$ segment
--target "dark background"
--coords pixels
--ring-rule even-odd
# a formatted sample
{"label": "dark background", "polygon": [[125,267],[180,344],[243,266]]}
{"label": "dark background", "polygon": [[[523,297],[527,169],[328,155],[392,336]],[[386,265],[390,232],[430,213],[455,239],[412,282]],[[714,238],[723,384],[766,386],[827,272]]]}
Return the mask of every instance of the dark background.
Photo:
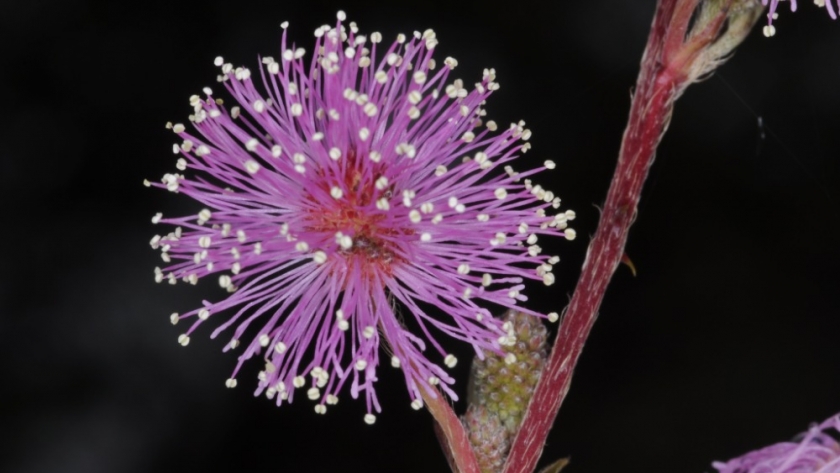
{"label": "dark background", "polygon": [[[556,246],[562,257],[556,286],[531,288],[535,308],[559,310],[571,293],[611,175],[655,1],[651,0],[516,1],[499,8],[487,2],[430,1],[371,4],[266,1],[114,2],[76,0],[12,2],[0,2],[0,198],[3,224],[0,281],[0,426],[0,471],[19,473],[276,471],[446,472],[428,413],[411,411],[400,376],[383,371],[379,387],[385,409],[374,427],[363,424],[364,405],[347,397],[326,416],[315,416],[307,399],[280,408],[250,393],[255,384],[245,377],[234,391],[223,387],[236,358],[221,353],[222,340],[209,340],[209,328],[198,331],[187,350],[178,345],[167,315],[194,307],[202,297],[222,298],[214,284],[155,286],[151,271],[161,260],[147,245],[155,230],[148,220],[157,211],[174,216],[195,210],[186,198],[142,187],[141,181],[175,169],[167,121],[186,121],[189,96],[215,81],[214,56],[254,68],[259,54],[279,56],[280,21],[291,21],[290,36],[310,50],[313,30],[343,8],[364,32],[381,31],[385,37],[432,27],[441,41],[435,57],[455,56],[460,63],[455,75],[471,85],[486,67],[496,67],[502,89],[489,101],[489,115],[501,124],[524,118],[534,133],[530,161],[557,160],[550,187],[577,213],[578,240]],[[679,103],[646,189],[627,251],[640,271],[635,279],[625,267],[619,268],[545,451],[545,461],[571,454],[570,472],[709,472],[709,464],[791,436],[840,410],[840,297],[838,293],[840,192],[840,25],[805,1],[799,12],[791,16],[784,5],[775,39],[765,39],[757,29],[719,74],[689,89]],[[468,363],[461,363],[456,374],[463,393]]]}

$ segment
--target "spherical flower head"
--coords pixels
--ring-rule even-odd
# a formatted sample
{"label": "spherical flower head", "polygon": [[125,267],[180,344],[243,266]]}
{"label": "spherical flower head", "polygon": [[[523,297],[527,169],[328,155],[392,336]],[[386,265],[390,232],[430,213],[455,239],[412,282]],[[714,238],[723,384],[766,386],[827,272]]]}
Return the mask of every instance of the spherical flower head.
{"label": "spherical flower head", "polygon": [[[190,196],[204,207],[196,216],[152,219],[178,226],[174,232],[151,240],[169,266],[155,271],[157,280],[196,282],[212,275],[229,294],[227,298],[171,318],[173,323],[186,319],[193,323],[178,339],[184,346],[197,328],[211,318],[222,318],[212,337],[234,326],[228,350],[244,345],[228,387],[233,387],[243,362],[258,355],[265,362],[256,391],[283,404],[301,388],[320,414],[338,400],[338,394],[346,384],[354,398],[364,393],[370,424],[380,408],[374,388],[384,351],[388,352],[384,363],[402,369],[414,408],[422,407],[421,391],[437,386],[456,399],[446,369],[458,362],[436,339],[442,335],[470,343],[477,352],[501,352],[502,345],[514,342],[501,320],[493,317],[487,305],[546,317],[520,306],[526,278],[553,284],[552,268],[560,258],[544,255],[536,240],[545,234],[575,238],[568,224],[575,213],[546,214],[560,205],[559,197],[528,179],[555,163],[517,173],[510,164],[530,147],[523,121],[503,130],[484,118],[483,102],[499,87],[492,69],[485,70],[482,80],[469,89],[461,80],[447,81],[458,62],[448,57],[440,65],[431,57],[438,40],[431,29],[383,46],[381,33],[362,36],[353,22],[346,27],[341,12],[337,25],[317,28],[314,58],[307,63],[304,49],[288,45],[284,22],[280,60],[264,57],[258,74],[216,58],[220,81],[238,103],[229,109],[206,88],[206,98],[191,96],[193,131],[180,124],[171,125],[180,140],[174,147],[181,173],[168,174],[154,186]],[[410,316],[414,333],[402,322]]]}
{"label": "spherical flower head", "polygon": [[836,436],[840,430],[840,413],[822,423],[811,427],[808,432],[803,434],[798,442],[783,442],[747,454],[741,457],[725,462],[715,462],[712,466],[722,473],[840,473],[840,444],[829,432]]}
{"label": "spherical flower head", "polygon": [[[774,36],[776,31],[772,23],[779,15],[775,12],[779,6],[784,0],[761,0],[762,4],[766,6],[769,6],[767,15],[768,19],[768,23],[763,29],[763,34],[768,37]],[[814,4],[819,7],[824,7],[832,19],[837,19],[837,12],[840,11],[840,0],[818,0],[814,0]],[[797,0],[789,0],[791,12],[795,12],[797,8]],[[836,2],[836,7],[832,2],[832,1]]]}

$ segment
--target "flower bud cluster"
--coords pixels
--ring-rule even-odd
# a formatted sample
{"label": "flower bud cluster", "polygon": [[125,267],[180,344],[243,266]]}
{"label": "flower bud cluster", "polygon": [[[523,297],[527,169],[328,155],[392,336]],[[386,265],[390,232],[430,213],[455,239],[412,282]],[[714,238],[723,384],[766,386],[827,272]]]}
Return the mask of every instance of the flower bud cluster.
{"label": "flower bud cluster", "polygon": [[[516,435],[543,369],[547,356],[547,331],[540,319],[510,309],[503,318],[505,327],[509,329],[509,343],[503,344],[502,353],[489,353],[482,359],[477,356],[473,363],[470,386],[470,406],[464,418],[464,422],[483,473],[500,471],[506,457],[510,443]],[[550,321],[557,321],[555,314],[550,314]]]}

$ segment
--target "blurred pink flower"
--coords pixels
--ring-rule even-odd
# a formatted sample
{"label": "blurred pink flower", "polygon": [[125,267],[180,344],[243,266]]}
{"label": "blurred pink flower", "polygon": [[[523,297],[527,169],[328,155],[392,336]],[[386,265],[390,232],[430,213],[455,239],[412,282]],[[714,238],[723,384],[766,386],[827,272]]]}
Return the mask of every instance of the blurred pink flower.
{"label": "blurred pink flower", "polygon": [[812,426],[807,432],[801,435],[801,440],[797,442],[783,442],[751,452],[741,457],[725,462],[714,462],[712,466],[722,473],[840,473],[840,443],[829,434],[830,430],[836,436],[840,429],[840,413],[825,421],[821,424]]}

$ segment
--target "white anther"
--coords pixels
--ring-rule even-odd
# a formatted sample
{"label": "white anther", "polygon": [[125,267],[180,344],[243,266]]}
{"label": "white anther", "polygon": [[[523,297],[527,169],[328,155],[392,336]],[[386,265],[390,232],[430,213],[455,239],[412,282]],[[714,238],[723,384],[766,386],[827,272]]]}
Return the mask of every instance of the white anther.
{"label": "white anther", "polygon": [[392,356],[391,359],[391,366],[395,368],[400,368],[401,364],[401,363],[398,357],[396,356]]}
{"label": "white anther", "polygon": [[342,235],[338,240],[338,242],[342,249],[347,250],[349,250],[353,245],[353,241],[351,237],[347,235]]}
{"label": "white anther", "polygon": [[271,154],[274,158],[278,158],[280,157],[282,153],[282,149],[280,145],[274,145],[271,150]]}
{"label": "white anther", "polygon": [[259,344],[263,347],[267,347],[271,341],[269,336],[266,334],[261,334],[258,339]]}
{"label": "white anther", "polygon": [[383,197],[384,198],[381,198],[376,201],[376,205],[377,209],[384,211],[388,211],[390,207],[388,199]]}
{"label": "white anther", "polygon": [[367,361],[363,359],[358,359],[360,360],[357,360],[354,366],[354,368],[358,371],[364,371],[367,366]]}
{"label": "white anther", "polygon": [[176,325],[180,319],[179,316],[180,315],[176,312],[175,312],[170,315],[170,323],[171,321],[172,325]]}
{"label": "white anther", "polygon": [[547,315],[548,321],[553,323],[558,321],[559,320],[559,316],[557,312],[552,312],[548,314]]}
{"label": "white anther", "polygon": [[443,219],[443,215],[439,213],[438,213],[431,219],[431,223],[436,225],[436,224],[440,223]]}
{"label": "white anther", "polygon": [[435,171],[435,175],[439,177],[446,173],[447,172],[447,168],[445,167],[446,166],[441,165],[437,166]]}
{"label": "white anther", "polygon": [[509,353],[505,356],[504,360],[507,365],[510,365],[516,362],[516,357],[513,353]]}
{"label": "white anther", "polygon": [[327,259],[327,254],[323,251],[318,251],[314,252],[313,256],[313,260],[316,264],[320,265],[325,263]]}
{"label": "white anther", "polygon": [[338,397],[334,395],[330,394],[329,393],[326,397],[326,403],[330,405],[334,405],[338,403]]}
{"label": "white anther", "polygon": [[219,278],[219,284],[221,288],[228,288],[231,284],[232,283],[231,278],[229,275],[220,275]]}
{"label": "white anther", "polygon": [[316,387],[311,387],[307,392],[307,397],[311,400],[317,400],[320,396],[320,390]]}
{"label": "white anther", "polygon": [[547,286],[549,286],[553,285],[555,281],[555,277],[553,273],[549,272],[547,272],[542,276],[544,284]]}
{"label": "white anther", "polygon": [[376,189],[380,190],[385,190],[388,186],[389,181],[388,181],[387,177],[383,176],[381,176],[375,181],[375,185]]}
{"label": "white anther", "polygon": [[370,425],[374,424],[376,420],[376,416],[372,414],[369,413],[364,416],[364,422],[369,425]]}
{"label": "white anther", "polygon": [[464,275],[469,274],[470,270],[469,264],[463,263],[458,266],[457,270],[458,274]]}
{"label": "white anther", "polygon": [[259,163],[253,160],[249,160],[245,162],[245,168],[249,174],[255,174],[259,171],[260,167]]}
{"label": "white anther", "polygon": [[502,188],[498,188],[494,191],[494,195],[495,195],[497,199],[502,200],[506,198],[507,197],[507,193],[506,189]]}
{"label": "white anther", "polygon": [[418,84],[424,84],[427,78],[426,73],[422,71],[418,71],[414,73],[413,78],[415,83]]}
{"label": "white anther", "polygon": [[340,159],[341,155],[341,150],[338,148],[332,147],[329,151],[329,155],[332,160],[336,161]]}
{"label": "white anther", "polygon": [[233,378],[230,378],[225,381],[225,386],[228,388],[235,388],[237,385],[237,380]]}
{"label": "white anther", "polygon": [[428,383],[433,386],[436,385],[438,385],[440,382],[439,378],[435,376],[430,376],[428,379]]}
{"label": "white anther", "polygon": [[370,117],[374,116],[378,113],[378,109],[376,105],[372,103],[369,102],[364,105],[363,110],[366,115]]}
{"label": "white anther", "polygon": [[425,214],[427,214],[431,213],[434,209],[434,205],[430,202],[425,202],[427,203],[423,203],[420,207],[421,212]]}
{"label": "white anther", "polygon": [[322,404],[318,404],[314,406],[314,410],[316,413],[317,414],[321,414],[321,415],[325,414],[327,409],[325,408],[327,407]]}
{"label": "white anther", "polygon": [[564,230],[564,235],[566,239],[570,241],[575,239],[576,237],[576,232],[574,229],[568,228]]}
{"label": "white anther", "polygon": [[375,328],[372,326],[366,326],[363,330],[363,334],[364,338],[368,339],[372,338],[375,333]]}
{"label": "white anther", "polygon": [[371,161],[376,162],[378,163],[381,159],[381,154],[376,151],[372,151],[369,153],[369,157]]}
{"label": "white anther", "polygon": [[298,117],[302,115],[303,111],[302,105],[299,103],[295,103],[291,105],[290,111],[292,116]]}
{"label": "white anther", "polygon": [[302,376],[297,376],[293,378],[292,383],[295,388],[300,388],[304,386],[306,382],[304,377]]}
{"label": "white anther", "polygon": [[408,95],[408,100],[411,104],[416,105],[422,100],[422,94],[417,90],[412,90]]}
{"label": "white anther", "polygon": [[448,205],[450,208],[454,208],[458,204],[458,200],[457,197],[453,196],[450,196],[448,200]]}
{"label": "white anther", "polygon": [[486,287],[492,284],[492,277],[489,273],[484,273],[482,276],[482,285]]}
{"label": "white anther", "polygon": [[414,209],[409,212],[409,218],[412,223],[419,223],[422,219],[420,212],[415,209]]}
{"label": "white anther", "polygon": [[423,242],[427,242],[431,241],[432,237],[430,233],[425,232],[421,234],[420,240]]}
{"label": "white anther", "polygon": [[274,350],[279,354],[281,354],[285,352],[287,348],[287,346],[282,342],[277,342],[275,346],[274,345]]}
{"label": "white anther", "polygon": [[305,252],[309,250],[309,244],[303,241],[301,241],[297,243],[296,242],[295,249],[300,252]]}
{"label": "white anther", "polygon": [[335,199],[341,199],[343,196],[343,190],[337,186],[333,186],[330,191],[330,195]]}
{"label": "white anther", "polygon": [[454,368],[457,364],[458,361],[456,357],[451,354],[448,354],[444,359],[444,364],[450,368]]}
{"label": "white anther", "polygon": [[359,130],[359,136],[362,141],[366,141],[369,137],[370,136],[370,132],[368,128],[364,127]]}
{"label": "white anther", "polygon": [[210,236],[203,236],[199,238],[198,243],[200,247],[204,248],[208,248],[210,247],[212,242]]}
{"label": "white anther", "polygon": [[409,208],[412,204],[411,202],[414,197],[416,197],[416,192],[413,190],[408,189],[403,191],[403,199],[404,205]]}
{"label": "white anther", "polygon": [[337,325],[338,329],[342,331],[346,331],[349,329],[349,325],[348,321],[343,319],[339,319],[337,323]]}
{"label": "white anther", "polygon": [[198,318],[202,320],[207,320],[210,316],[210,311],[206,309],[202,309],[198,311]]}
{"label": "white anther", "polygon": [[186,334],[180,334],[178,338],[178,343],[181,345],[186,347],[189,343],[190,339]]}

